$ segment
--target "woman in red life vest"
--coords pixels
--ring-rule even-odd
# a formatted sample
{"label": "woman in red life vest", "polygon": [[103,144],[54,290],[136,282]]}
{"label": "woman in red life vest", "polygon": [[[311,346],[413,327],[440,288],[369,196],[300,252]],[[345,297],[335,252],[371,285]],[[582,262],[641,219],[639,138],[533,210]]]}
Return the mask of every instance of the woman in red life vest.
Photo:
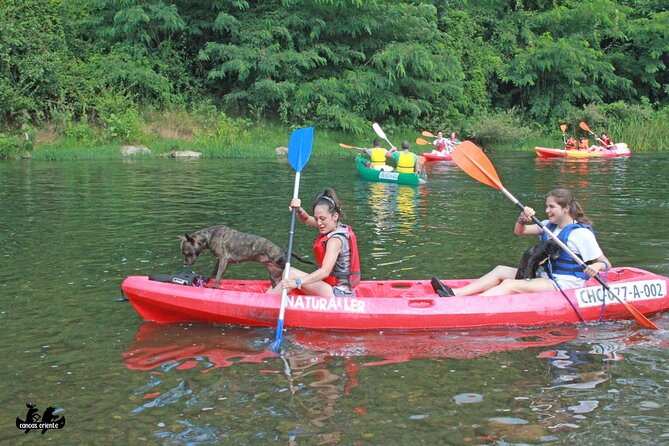
{"label": "woman in red life vest", "polygon": [[612,149],[613,143],[612,139],[605,133],[602,133],[599,139],[601,146],[605,148],[606,149]]}
{"label": "woman in red life vest", "polygon": [[311,216],[301,206],[301,200],[296,198],[291,201],[290,209],[296,208],[299,219],[308,226],[316,228],[319,233],[314,245],[314,252],[319,268],[310,274],[291,267],[289,277],[267,292],[280,294],[284,288],[290,291],[296,288],[301,289],[306,295],[327,296],[355,296],[354,289],[360,281],[360,268],[356,236],[350,226],[344,224],[340,221],[341,211],[339,201],[333,189],[327,188],[314,199]]}
{"label": "woman in red life vest", "polygon": [[448,144],[447,139],[443,137],[443,134],[440,130],[437,134],[437,138],[434,140],[432,144],[437,147],[430,153],[437,154],[438,154],[442,155],[448,153],[447,150]]}
{"label": "woman in red life vest", "polygon": [[576,149],[576,142],[574,137],[572,136],[570,136],[566,141],[565,145],[565,149],[568,150],[572,150]]}

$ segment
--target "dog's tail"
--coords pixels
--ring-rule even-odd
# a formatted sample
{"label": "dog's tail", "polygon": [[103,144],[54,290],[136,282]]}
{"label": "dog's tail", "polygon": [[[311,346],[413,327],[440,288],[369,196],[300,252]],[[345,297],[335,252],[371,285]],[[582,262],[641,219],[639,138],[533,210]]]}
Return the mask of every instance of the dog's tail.
{"label": "dog's tail", "polygon": [[305,258],[294,252],[292,252],[290,256],[304,263],[314,265],[316,264],[312,261],[308,260]]}

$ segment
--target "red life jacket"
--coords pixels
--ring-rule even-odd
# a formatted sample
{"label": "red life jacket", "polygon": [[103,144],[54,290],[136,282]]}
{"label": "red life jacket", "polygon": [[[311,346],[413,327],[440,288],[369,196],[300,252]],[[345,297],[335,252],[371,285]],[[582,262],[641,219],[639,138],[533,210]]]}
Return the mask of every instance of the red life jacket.
{"label": "red life jacket", "polygon": [[442,140],[436,139],[434,142],[438,150],[441,151],[445,150],[447,146],[447,140],[444,138],[440,139]]}
{"label": "red life jacket", "polygon": [[[338,272],[332,271],[329,276],[323,280],[332,286],[337,286],[339,281],[337,277],[347,277],[350,284],[351,288],[355,288],[359,284],[360,278],[360,265],[358,253],[357,240],[356,236],[351,227],[346,224],[347,230],[346,235],[349,241],[350,255],[350,271],[346,271]],[[318,266],[321,267],[326,251],[326,245],[329,239],[328,234],[320,234],[315,241],[314,246],[314,253]]]}

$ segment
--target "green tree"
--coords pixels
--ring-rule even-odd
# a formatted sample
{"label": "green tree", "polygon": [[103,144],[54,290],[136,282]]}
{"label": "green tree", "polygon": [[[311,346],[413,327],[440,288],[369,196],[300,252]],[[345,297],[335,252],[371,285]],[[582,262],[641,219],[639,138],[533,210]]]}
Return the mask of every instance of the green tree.
{"label": "green tree", "polygon": [[4,0],[0,5],[0,121],[10,124],[23,123],[44,117],[49,109],[57,104],[64,95],[63,84],[69,57],[62,26],[51,3],[47,0]]}

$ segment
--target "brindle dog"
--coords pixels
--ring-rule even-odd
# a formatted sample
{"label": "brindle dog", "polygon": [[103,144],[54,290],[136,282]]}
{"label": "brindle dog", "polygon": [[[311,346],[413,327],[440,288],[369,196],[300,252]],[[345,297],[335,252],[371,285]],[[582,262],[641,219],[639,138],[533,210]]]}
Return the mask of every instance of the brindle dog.
{"label": "brindle dog", "polygon": [[538,243],[538,244],[527,249],[522,255],[519,266],[517,270],[516,279],[529,279],[537,277],[537,271],[539,267],[545,264],[550,260],[554,260],[558,258],[560,251],[560,249],[556,242],[551,239],[549,239]]}
{"label": "brindle dog", "polygon": [[[269,272],[272,286],[280,282],[286,264],[285,251],[271,241],[253,234],[241,232],[223,225],[219,225],[203,229],[180,237],[181,241],[181,250],[185,258],[186,265],[192,265],[203,251],[209,250],[218,258],[212,276],[216,276],[214,288],[218,286],[229,263],[254,262],[263,264]],[[305,263],[314,264],[293,253],[292,256]]]}

